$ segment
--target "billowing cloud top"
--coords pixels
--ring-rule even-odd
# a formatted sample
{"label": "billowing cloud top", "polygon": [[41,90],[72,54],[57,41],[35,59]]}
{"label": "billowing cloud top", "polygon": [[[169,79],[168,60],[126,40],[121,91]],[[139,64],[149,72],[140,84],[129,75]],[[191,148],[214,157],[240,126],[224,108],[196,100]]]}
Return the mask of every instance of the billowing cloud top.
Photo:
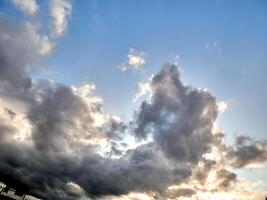
{"label": "billowing cloud top", "polygon": [[[149,99],[143,101],[130,122],[124,122],[116,116],[102,112],[103,100],[99,97],[92,94],[96,87],[90,83],[79,86],[70,86],[47,80],[34,80],[29,76],[29,72],[38,66],[38,62],[50,53],[55,44],[51,42],[49,36],[42,35],[38,29],[30,23],[24,23],[13,21],[1,15],[0,25],[0,180],[10,185],[24,190],[40,198],[57,200],[66,199],[72,200],[81,199],[153,199],[189,199],[194,196],[199,199],[216,199],[217,194],[229,196],[236,199],[263,198],[264,193],[250,188],[248,181],[241,179],[233,172],[231,167],[240,168],[255,164],[263,164],[267,159],[266,142],[261,142],[243,136],[237,137],[235,146],[229,146],[224,143],[224,134],[216,128],[215,124],[219,110],[217,100],[208,90],[187,86],[180,81],[181,71],[176,64],[166,64],[159,73],[151,77],[147,83],[142,83],[145,88],[141,93],[150,93]],[[64,31],[67,24],[66,20],[71,10],[70,2],[61,0],[51,2],[52,15],[54,19],[55,36],[60,36]],[[129,57],[129,64],[138,67],[146,62],[135,52],[130,52],[135,55]],[[132,148],[127,144],[127,137],[133,137],[138,141],[143,141]]]}

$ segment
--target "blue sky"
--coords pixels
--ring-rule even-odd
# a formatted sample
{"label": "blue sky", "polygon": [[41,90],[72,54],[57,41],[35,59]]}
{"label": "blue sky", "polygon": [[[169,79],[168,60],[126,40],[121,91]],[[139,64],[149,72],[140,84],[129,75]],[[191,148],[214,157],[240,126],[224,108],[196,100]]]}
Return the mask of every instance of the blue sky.
{"label": "blue sky", "polygon": [[[96,84],[97,88],[96,93],[103,97],[105,101],[105,109],[121,116],[131,116],[132,109],[131,102],[138,82],[143,81],[151,74],[156,73],[165,62],[172,61],[175,55],[179,55],[183,73],[182,78],[187,84],[207,88],[218,98],[230,102],[228,111],[220,115],[220,123],[224,130],[231,133],[237,132],[244,133],[258,137],[265,136],[267,112],[267,85],[265,77],[267,73],[267,63],[266,59],[267,49],[267,14],[265,1],[218,1],[204,1],[200,2],[190,1],[93,1],[73,2],[73,11],[66,36],[60,41],[54,55],[48,62],[61,76],[56,77],[59,81],[69,84],[76,84],[85,79]],[[122,73],[114,67],[123,61],[130,48],[145,51],[148,55],[147,63],[145,64],[143,73],[129,71]]]}

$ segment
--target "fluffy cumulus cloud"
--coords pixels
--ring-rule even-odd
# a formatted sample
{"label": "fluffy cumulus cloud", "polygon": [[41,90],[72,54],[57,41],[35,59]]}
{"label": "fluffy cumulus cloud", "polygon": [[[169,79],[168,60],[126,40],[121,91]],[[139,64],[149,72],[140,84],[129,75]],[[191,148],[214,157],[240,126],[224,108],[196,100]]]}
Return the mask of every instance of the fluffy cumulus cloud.
{"label": "fluffy cumulus cloud", "polygon": [[147,53],[146,53],[142,51],[138,51],[131,48],[127,56],[127,58],[125,62],[121,63],[118,67],[121,71],[125,71],[129,69],[137,70],[137,71],[142,69],[143,65],[145,65],[147,57]]}
{"label": "fluffy cumulus cloud", "polygon": [[151,134],[153,137],[156,144],[165,152],[167,156],[174,160],[187,163],[197,163],[203,154],[209,151],[212,143],[216,140],[216,136],[212,133],[213,125],[217,116],[216,99],[208,92],[204,90],[188,87],[183,85],[180,80],[180,71],[174,64],[166,67],[158,74],[154,76],[151,82],[152,94],[151,102],[143,102],[136,117],[136,121],[135,134],[138,139],[146,139]]}
{"label": "fluffy cumulus cloud", "polygon": [[34,14],[38,11],[38,7],[39,8],[37,3],[36,0],[12,0],[13,3],[21,10],[27,14],[32,15]]}
{"label": "fluffy cumulus cloud", "polygon": [[[47,36],[41,34],[38,28],[29,23],[19,23],[0,16],[0,172],[0,180],[5,183],[42,199],[64,200],[93,199],[101,200],[110,199],[201,199],[233,199],[244,200],[263,198],[264,192],[255,190],[247,180],[240,178],[233,172],[232,167],[240,168],[255,164],[259,165],[266,162],[266,142],[256,140],[243,136],[238,137],[234,146],[224,144],[224,133],[214,127],[219,110],[217,99],[205,89],[200,89],[185,85],[180,79],[181,71],[175,64],[166,64],[160,72],[149,78],[148,82],[140,85],[138,98],[144,94],[149,93],[148,99],[142,102],[130,122],[124,122],[116,116],[103,112],[103,100],[94,94],[95,85],[91,84],[75,85],[70,86],[47,80],[32,79],[29,72],[37,67],[39,62],[51,52],[53,45]],[[51,1],[53,5],[61,7],[58,12],[61,17],[56,25],[64,26],[70,7],[67,1]],[[145,63],[145,59],[139,60],[137,52],[129,52],[135,55],[128,57],[128,64],[137,67]],[[134,148],[127,144],[127,137],[134,137],[138,142]],[[59,35],[64,32],[58,31]]]}

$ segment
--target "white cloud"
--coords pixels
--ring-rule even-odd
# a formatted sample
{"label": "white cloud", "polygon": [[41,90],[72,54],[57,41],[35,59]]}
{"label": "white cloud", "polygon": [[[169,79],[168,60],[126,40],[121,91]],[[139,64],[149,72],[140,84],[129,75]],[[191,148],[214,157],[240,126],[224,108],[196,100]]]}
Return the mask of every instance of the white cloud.
{"label": "white cloud", "polygon": [[50,14],[52,18],[52,26],[51,35],[56,38],[62,36],[65,31],[67,27],[68,23],[67,18],[71,15],[72,7],[70,0],[50,0]]}
{"label": "white cloud", "polygon": [[141,52],[137,52],[132,49],[131,49],[129,54],[128,55],[128,64],[134,68],[138,69],[140,66],[145,64],[145,54]]}
{"label": "white cloud", "polygon": [[147,57],[147,53],[146,53],[142,51],[138,51],[131,48],[127,56],[127,58],[125,62],[121,63],[118,67],[121,71],[125,71],[129,69],[138,70],[136,71],[141,70],[142,66],[145,65]]}
{"label": "white cloud", "polygon": [[36,47],[37,52],[40,56],[44,56],[49,55],[54,47],[53,41],[52,43],[47,36],[39,34],[38,29],[39,27],[29,22],[28,22],[25,24],[27,32],[28,30],[28,35],[31,35],[32,40],[34,44]]}
{"label": "white cloud", "polygon": [[228,108],[228,104],[224,101],[218,101],[217,104],[218,111],[221,113],[225,112]]}
{"label": "white cloud", "polygon": [[151,82],[151,81],[153,77],[153,75],[149,78],[148,82],[142,82],[138,83],[138,86],[137,91],[134,97],[133,102],[134,103],[138,101],[141,97],[147,94],[150,94],[150,97],[152,93]]}
{"label": "white cloud", "polygon": [[12,1],[15,5],[16,6],[25,13],[28,14],[32,15],[36,13],[38,9],[38,6],[35,0],[12,0]]}

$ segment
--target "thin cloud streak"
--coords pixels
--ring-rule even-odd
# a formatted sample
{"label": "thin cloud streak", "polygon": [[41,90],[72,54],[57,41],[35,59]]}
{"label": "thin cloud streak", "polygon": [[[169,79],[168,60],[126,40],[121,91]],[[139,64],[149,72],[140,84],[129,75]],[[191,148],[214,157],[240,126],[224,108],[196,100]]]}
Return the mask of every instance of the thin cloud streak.
{"label": "thin cloud streak", "polygon": [[50,0],[50,16],[52,17],[51,26],[51,36],[55,38],[61,37],[65,32],[67,28],[68,24],[68,19],[70,16],[72,11],[72,7],[71,0]]}

